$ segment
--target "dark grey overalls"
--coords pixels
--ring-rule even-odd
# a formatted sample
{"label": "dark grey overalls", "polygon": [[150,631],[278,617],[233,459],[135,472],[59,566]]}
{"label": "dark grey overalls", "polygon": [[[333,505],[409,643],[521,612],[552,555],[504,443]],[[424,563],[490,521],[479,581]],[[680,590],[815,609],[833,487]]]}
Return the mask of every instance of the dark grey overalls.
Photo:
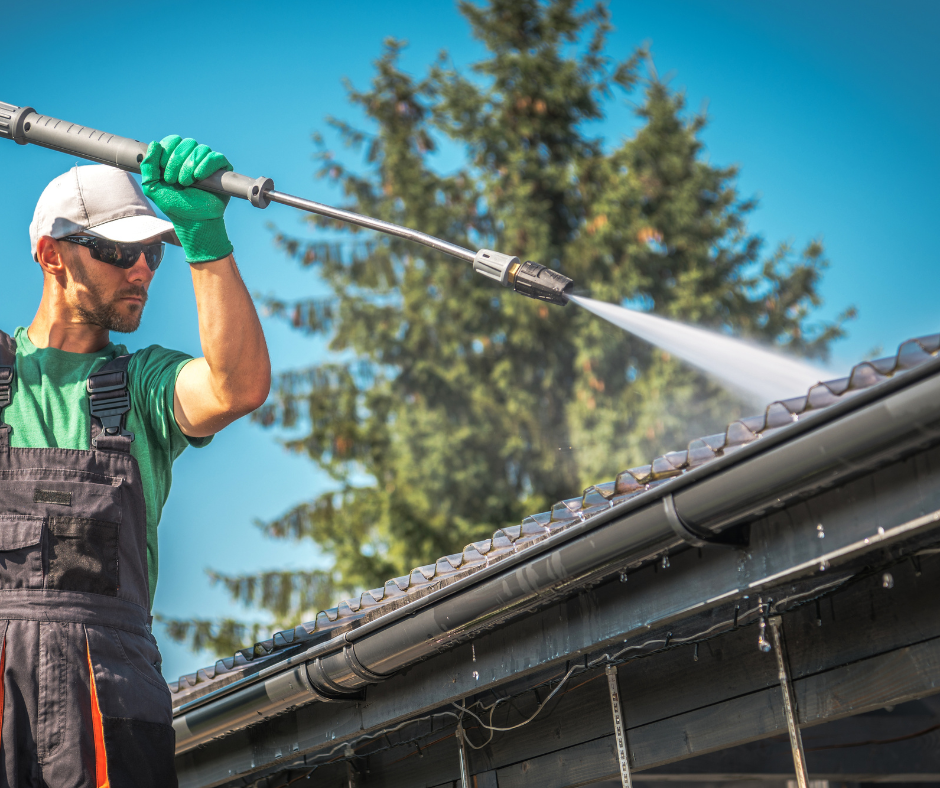
{"label": "dark grey overalls", "polygon": [[13,400],[15,342],[0,331],[0,650],[0,786],[71,787],[176,786],[170,694],[158,668],[159,653],[149,629],[149,586],[146,555],[146,513],[139,467],[130,453],[131,435],[124,430],[124,418],[130,407],[127,371],[130,355],[112,360],[88,378],[88,397],[74,406],[91,408],[90,450],[10,448],[11,427],[3,422],[3,409]]}

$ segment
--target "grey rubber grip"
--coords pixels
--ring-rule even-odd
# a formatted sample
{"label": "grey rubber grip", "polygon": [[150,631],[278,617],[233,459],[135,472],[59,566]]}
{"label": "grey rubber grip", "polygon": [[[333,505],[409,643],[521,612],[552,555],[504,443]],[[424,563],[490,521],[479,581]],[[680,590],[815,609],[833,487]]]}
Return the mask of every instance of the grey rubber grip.
{"label": "grey rubber grip", "polygon": [[[140,174],[140,163],[147,152],[147,144],[36,113],[31,107],[18,107],[0,102],[0,138],[9,138],[20,144],[33,144]],[[233,172],[217,173],[193,184],[198,188],[247,200],[257,207],[264,208],[270,203],[266,193],[274,189],[274,182],[269,178],[252,178]]]}

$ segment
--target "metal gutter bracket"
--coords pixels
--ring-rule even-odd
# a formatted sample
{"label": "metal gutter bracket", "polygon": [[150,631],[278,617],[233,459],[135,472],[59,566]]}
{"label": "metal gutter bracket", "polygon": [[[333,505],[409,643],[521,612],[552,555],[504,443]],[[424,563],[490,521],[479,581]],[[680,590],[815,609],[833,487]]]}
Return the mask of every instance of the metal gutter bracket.
{"label": "metal gutter bracket", "polygon": [[781,616],[777,615],[771,617],[768,622],[771,628],[774,648],[778,669],[778,676],[783,696],[784,708],[797,780],[798,788],[808,788],[809,782],[805,755],[797,718],[797,708],[787,661],[784,644],[782,638],[782,621]]}
{"label": "metal gutter bracket", "polygon": [[692,546],[701,547],[712,544],[734,547],[745,547],[749,545],[750,528],[749,524],[716,533],[699,529],[686,522],[678,513],[673,495],[668,493],[662,500],[666,519],[676,536]]}
{"label": "metal gutter bracket", "polygon": [[468,767],[468,761],[465,746],[465,733],[461,717],[458,721],[456,732],[456,738],[458,746],[458,752],[460,775],[461,788],[472,788]]}
{"label": "metal gutter bracket", "polygon": [[358,788],[359,783],[358,778],[358,772],[353,763],[353,759],[355,758],[355,752],[351,746],[347,745],[344,754],[346,766],[347,788]]}
{"label": "metal gutter bracket", "polygon": [[627,749],[626,730],[622,715],[616,665],[607,665],[605,671],[607,676],[614,723],[614,731],[622,783],[622,788],[632,788],[632,781],[629,763],[629,754]]}

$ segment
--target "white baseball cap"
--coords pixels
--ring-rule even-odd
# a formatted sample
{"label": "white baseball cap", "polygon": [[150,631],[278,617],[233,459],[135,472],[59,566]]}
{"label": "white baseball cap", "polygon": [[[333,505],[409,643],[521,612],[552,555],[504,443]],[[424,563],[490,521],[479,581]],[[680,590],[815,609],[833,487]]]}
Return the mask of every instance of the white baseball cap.
{"label": "white baseball cap", "polygon": [[58,239],[74,234],[85,233],[119,242],[134,243],[158,236],[164,241],[179,245],[172,223],[157,217],[149,201],[144,195],[140,186],[131,174],[107,165],[77,166],[50,182],[39,198],[30,227],[30,237],[33,259],[38,261],[37,249],[39,237],[48,236]]}

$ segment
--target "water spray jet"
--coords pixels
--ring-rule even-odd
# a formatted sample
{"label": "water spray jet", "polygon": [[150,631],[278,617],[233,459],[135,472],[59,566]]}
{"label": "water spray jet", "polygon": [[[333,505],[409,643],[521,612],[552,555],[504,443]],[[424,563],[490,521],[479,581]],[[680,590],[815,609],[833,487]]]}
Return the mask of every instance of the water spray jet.
{"label": "water spray jet", "polygon": [[804,394],[814,385],[822,381],[836,379],[839,375],[807,363],[726,335],[672,321],[659,316],[580,296],[568,295],[568,299],[598,316],[681,359],[719,380],[730,389],[745,396],[751,404],[761,408],[774,401]]}
{"label": "water spray jet", "polygon": [[[196,188],[249,201],[253,206],[263,209],[274,202],[416,242],[472,264],[474,271],[528,297],[564,306],[574,282],[561,274],[531,261],[522,262],[516,257],[485,249],[475,252],[427,234],[377,219],[277,191],[270,177],[251,178],[234,172],[219,172],[194,184]],[[39,114],[31,107],[0,103],[0,138],[10,139],[21,145],[33,144],[138,174],[148,146],[144,143]]]}

